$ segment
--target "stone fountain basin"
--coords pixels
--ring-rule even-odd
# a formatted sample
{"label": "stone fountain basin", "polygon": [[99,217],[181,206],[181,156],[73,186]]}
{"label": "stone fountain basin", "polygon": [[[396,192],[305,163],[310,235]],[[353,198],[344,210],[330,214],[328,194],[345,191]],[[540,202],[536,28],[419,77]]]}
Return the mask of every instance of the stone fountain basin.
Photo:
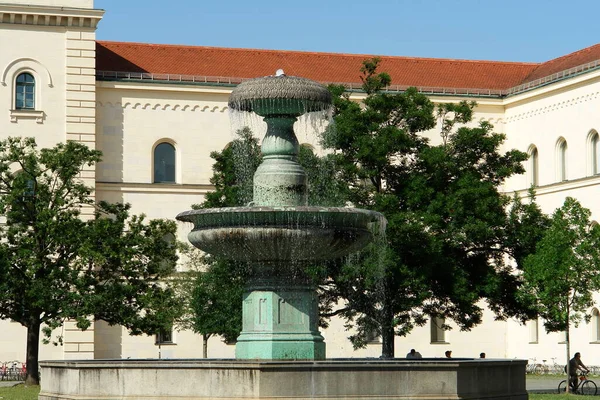
{"label": "stone fountain basin", "polygon": [[262,117],[269,116],[285,116],[298,117],[307,113],[321,111],[326,107],[323,103],[316,101],[298,99],[282,98],[266,99],[258,99],[252,100],[252,106],[243,104],[243,108],[248,109]]}
{"label": "stone fountain basin", "polygon": [[296,206],[298,207],[240,207],[192,210],[181,213],[175,218],[180,221],[193,223],[194,227],[188,236],[189,241],[198,248],[208,253],[236,261],[257,262],[270,262],[313,261],[339,258],[357,251],[366,245],[372,239],[371,224],[384,219],[380,213],[367,210],[348,208]]}
{"label": "stone fountain basin", "polygon": [[230,95],[228,104],[231,109],[241,111],[254,112],[261,116],[270,116],[281,115],[298,116],[310,112],[321,111],[329,109],[332,101],[331,94],[326,87],[319,83],[305,78],[290,76],[267,76],[244,81],[237,86]]}

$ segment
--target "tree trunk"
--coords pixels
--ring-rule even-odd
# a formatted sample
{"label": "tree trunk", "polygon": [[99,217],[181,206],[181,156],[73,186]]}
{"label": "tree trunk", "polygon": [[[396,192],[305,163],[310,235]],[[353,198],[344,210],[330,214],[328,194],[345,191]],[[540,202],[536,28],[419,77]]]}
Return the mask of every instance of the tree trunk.
{"label": "tree trunk", "polygon": [[566,367],[567,377],[566,393],[570,393],[570,331],[570,324],[569,315],[570,311],[569,306],[567,301],[567,320],[565,334],[565,341],[567,361]]}
{"label": "tree trunk", "polygon": [[382,343],[382,358],[394,358],[395,356],[394,340],[395,338],[393,322],[393,315],[391,312],[391,308],[387,306],[384,306],[383,314],[384,316],[384,320],[381,327]]}
{"label": "tree trunk", "polygon": [[210,337],[210,335],[204,334],[203,335],[203,358],[209,358],[207,357],[208,347],[208,340]]}
{"label": "tree trunk", "polygon": [[41,323],[38,317],[35,317],[27,328],[27,338],[26,361],[26,372],[25,385],[39,385],[39,363],[38,365],[40,331]]}

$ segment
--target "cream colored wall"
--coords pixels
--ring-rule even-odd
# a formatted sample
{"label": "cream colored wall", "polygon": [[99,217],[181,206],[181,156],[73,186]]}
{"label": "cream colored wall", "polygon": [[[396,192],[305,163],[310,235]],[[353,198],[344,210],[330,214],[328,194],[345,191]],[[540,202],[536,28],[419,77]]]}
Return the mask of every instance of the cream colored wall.
{"label": "cream colored wall", "polygon": [[[566,348],[563,340],[565,336],[561,333],[547,333],[543,325],[543,320],[540,319],[538,323],[538,342],[530,342],[530,335],[528,326],[518,324],[514,322],[508,324],[509,336],[511,340],[507,342],[507,354],[511,357],[521,358],[530,360],[530,362],[541,363],[546,359],[546,363],[552,365],[552,358],[556,359],[556,362],[563,365],[566,363]],[[597,366],[600,365],[600,342],[593,340],[592,323],[583,321],[578,327],[573,327],[570,332],[571,350],[571,356],[576,352],[582,352],[582,361],[588,366],[593,365]],[[594,299],[596,306],[600,305],[600,296],[596,295]]]}
{"label": "cream colored wall", "polygon": [[[591,210],[593,220],[600,220],[600,207],[597,202],[600,191],[600,176],[591,176],[588,135],[592,129],[600,130],[600,116],[597,111],[600,107],[600,73],[593,72],[588,74],[506,99],[506,130],[508,137],[506,147],[526,151],[533,145],[537,146],[539,157],[539,185],[536,189],[537,201],[545,212],[550,213],[562,205],[567,196],[575,197],[584,206]],[[541,319],[539,325],[539,339],[537,343],[529,343],[529,328],[514,322],[508,324],[510,340],[507,344],[507,353],[512,357],[523,357],[541,363],[544,359],[551,364],[554,357],[561,364],[566,362],[565,345],[560,343],[561,335],[557,333],[546,334]],[[591,328],[590,324],[584,323],[571,331],[571,354],[577,351],[582,352],[586,365],[600,365],[600,356],[598,356],[598,343],[592,343]],[[559,138],[564,138],[567,143],[567,181],[558,183],[557,172],[556,143]],[[522,194],[531,182],[527,174],[510,179],[506,191],[518,191]],[[595,304],[600,305],[600,297],[595,295]]]}
{"label": "cream colored wall", "polygon": [[[537,146],[539,156],[539,183],[541,187],[558,183],[556,155],[556,143],[562,136],[567,142],[567,179],[571,181],[586,178],[589,174],[588,165],[589,161],[587,143],[588,135],[591,129],[600,129],[600,116],[597,111],[600,105],[600,73],[596,72],[588,74],[585,84],[562,85],[554,90],[550,87],[506,99],[506,112],[505,116],[508,139],[506,146],[527,152],[531,145]],[[529,184],[526,174],[512,179],[507,187],[512,190],[525,189]]]}
{"label": "cream colored wall", "polygon": [[[219,90],[207,91],[199,87],[184,88],[168,85],[115,84],[110,82],[99,82],[97,113],[99,119],[96,129],[98,148],[105,153],[103,162],[98,165],[97,182],[121,182],[152,183],[152,156],[154,146],[162,141],[168,141],[175,145],[178,163],[176,180],[178,184],[207,184],[212,174],[211,167],[210,151],[222,150],[232,139],[227,108],[228,90]],[[113,171],[122,170],[121,177]]]}
{"label": "cream colored wall", "polygon": [[[4,111],[0,120],[2,137],[15,136],[35,136],[40,147],[50,147],[66,139],[65,130],[66,117],[65,113],[66,101],[65,97],[66,87],[65,71],[66,41],[64,28],[44,27],[33,27],[25,30],[20,26],[5,24],[0,24],[0,47],[2,51],[0,55],[0,64],[2,84],[0,84],[0,108]],[[44,115],[41,119],[35,118],[18,118],[13,122],[10,117],[9,110],[14,110],[14,81],[18,74],[26,71],[32,73],[36,79],[36,110],[42,110]],[[23,43],[19,46],[14,46],[13,43]],[[45,40],[38,40],[41,36]]]}
{"label": "cream colored wall", "polygon": [[[93,0],[20,0],[0,3],[0,82],[0,109],[4,110],[0,122],[0,140],[9,136],[34,137],[39,147],[52,147],[56,144],[68,140],[77,140],[95,148],[95,28],[104,11],[93,9]],[[64,334],[65,346],[40,345],[40,359],[92,358],[94,354],[93,337],[93,328],[85,332],[78,330],[73,323],[68,322],[57,333]],[[15,78],[22,72],[29,72],[35,77],[35,110],[15,110],[14,102]],[[0,360],[15,359],[24,360],[26,330],[16,324],[0,320],[2,332],[10,334],[15,340],[15,346],[3,346],[0,350]],[[92,188],[96,182],[93,167],[82,171],[81,178]],[[84,210],[84,214],[89,214],[88,210]]]}
{"label": "cream colored wall", "polygon": [[[0,332],[3,332],[0,336],[0,363],[16,360],[14,361],[24,362],[26,359],[26,343],[27,329],[18,323],[7,320],[0,320]],[[64,347],[52,343],[46,344],[40,343],[39,360],[64,359]],[[63,329],[57,329],[52,333],[51,340],[57,342],[57,336],[63,333]]]}

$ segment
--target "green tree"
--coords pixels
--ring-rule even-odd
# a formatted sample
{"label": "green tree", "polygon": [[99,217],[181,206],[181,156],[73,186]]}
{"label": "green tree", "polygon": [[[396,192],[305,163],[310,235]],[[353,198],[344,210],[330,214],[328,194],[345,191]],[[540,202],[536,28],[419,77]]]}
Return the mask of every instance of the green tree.
{"label": "green tree", "polygon": [[[412,87],[401,93],[392,93],[382,90],[392,82],[388,74],[377,72],[379,59],[364,61],[361,71],[364,91],[367,95],[362,104],[352,101],[342,86],[331,86],[334,97],[334,121],[323,137],[324,147],[334,150],[340,178],[349,186],[349,199],[356,206],[383,212],[387,220],[386,235],[350,263],[333,263],[330,273],[332,280],[328,288],[331,299],[345,298],[346,306],[329,314],[341,314],[358,333],[350,338],[356,346],[363,346],[369,333],[376,332],[383,340],[382,357],[394,357],[394,335],[406,335],[416,325],[423,325],[431,316],[455,320],[461,329],[467,330],[481,321],[482,309],[477,303],[484,298],[501,319],[511,315],[526,318],[532,311],[519,302],[516,294],[521,283],[504,256],[516,252],[510,245],[520,246],[518,251],[526,251],[521,244],[507,242],[509,198],[498,191],[507,177],[524,172],[522,164],[527,154],[513,150],[501,154],[500,148],[505,139],[504,135],[495,133],[489,123],[484,122],[475,127],[456,126],[470,121],[475,104],[464,102],[440,106],[437,110],[430,100]],[[441,145],[431,145],[424,134],[436,127],[436,116],[441,126]]]}
{"label": "green tree", "polygon": [[213,175],[210,180],[216,189],[206,194],[203,203],[193,205],[192,209],[207,208],[216,208],[247,205],[252,200],[253,186],[253,175],[262,160],[260,145],[257,139],[252,136],[252,132],[247,126],[236,132],[236,137],[222,152],[212,151],[210,157],[215,161],[213,165]]}
{"label": "green tree", "polygon": [[590,217],[591,213],[573,198],[567,197],[563,205],[553,213],[550,226],[537,244],[535,253],[526,257],[524,264],[524,274],[525,282],[523,294],[536,306],[540,316],[545,320],[544,325],[547,332],[565,332],[567,365],[570,358],[570,328],[590,318],[589,311],[593,305],[593,294],[600,289],[600,226],[591,224]]}
{"label": "green tree", "polygon": [[202,335],[203,343],[203,357],[208,358],[208,340],[213,336],[221,336],[227,344],[235,341],[242,330],[242,301],[246,276],[246,271],[243,265],[216,258],[205,254],[189,245],[185,245],[183,249],[183,256],[186,260],[187,271],[179,274],[176,285],[178,289],[180,299],[185,302],[184,306],[187,311],[178,322],[180,326]]}
{"label": "green tree", "polygon": [[[27,328],[27,384],[39,383],[38,358],[41,327],[48,339],[52,330],[68,320],[76,320],[79,328],[86,329],[93,319],[102,319],[111,324],[120,324],[128,328],[135,334],[152,333],[167,325],[176,312],[176,302],[172,297],[172,291],[162,283],[162,279],[172,272],[177,258],[174,247],[165,242],[165,238],[176,234],[176,225],[172,222],[156,220],[146,221],[143,216],[129,216],[129,205],[101,203],[94,205],[93,190],[80,180],[81,170],[100,161],[101,153],[76,142],[61,143],[50,149],[38,149],[33,139],[10,138],[0,142],[0,212],[6,219],[0,230],[0,318],[9,318]],[[86,208],[91,211],[95,207],[95,215],[87,220],[82,219],[81,211]]]}

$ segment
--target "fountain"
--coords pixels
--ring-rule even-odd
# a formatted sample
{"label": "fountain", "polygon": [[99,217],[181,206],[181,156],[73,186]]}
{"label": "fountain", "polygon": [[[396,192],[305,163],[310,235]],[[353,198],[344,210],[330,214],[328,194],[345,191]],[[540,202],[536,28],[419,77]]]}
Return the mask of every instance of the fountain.
{"label": "fountain", "polygon": [[188,238],[193,245],[206,252],[247,264],[252,272],[243,301],[243,328],[236,345],[236,360],[113,360],[41,361],[42,387],[39,400],[76,399],[166,399],[170,398],[219,399],[407,399],[411,398],[448,399],[526,399],[525,382],[525,360],[426,359],[420,360],[341,359],[327,360],[324,340],[318,329],[318,303],[315,288],[303,271],[307,265],[329,259],[338,258],[359,250],[372,239],[371,224],[383,222],[382,214],[362,209],[307,206],[307,177],[296,160],[299,145],[292,126],[298,117],[309,112],[326,110],[331,104],[330,94],[321,84],[302,78],[279,74],[245,81],[232,91],[229,102],[230,109],[257,113],[267,123],[267,131],[262,143],[263,162],[255,172],[252,203],[245,207],[192,210],[178,214],[177,219],[195,224]]}
{"label": "fountain", "polygon": [[298,117],[306,113],[326,110],[331,107],[331,95],[325,87],[307,79],[279,74],[245,81],[234,89],[228,102],[231,110],[253,112],[263,117],[267,125],[267,131],[262,142],[263,161],[255,173],[252,207],[242,207],[193,210],[179,214],[176,219],[193,223],[194,227],[188,238],[193,245],[204,251],[227,259],[246,263],[250,266],[251,276],[243,303],[243,331],[236,342],[236,359],[299,360],[321,360],[325,358],[325,344],[318,330],[318,298],[303,270],[306,264],[343,256],[361,249],[371,239],[369,224],[382,220],[381,214],[372,211],[348,208],[307,207],[307,181],[305,172],[296,159],[300,147],[292,126]]}

